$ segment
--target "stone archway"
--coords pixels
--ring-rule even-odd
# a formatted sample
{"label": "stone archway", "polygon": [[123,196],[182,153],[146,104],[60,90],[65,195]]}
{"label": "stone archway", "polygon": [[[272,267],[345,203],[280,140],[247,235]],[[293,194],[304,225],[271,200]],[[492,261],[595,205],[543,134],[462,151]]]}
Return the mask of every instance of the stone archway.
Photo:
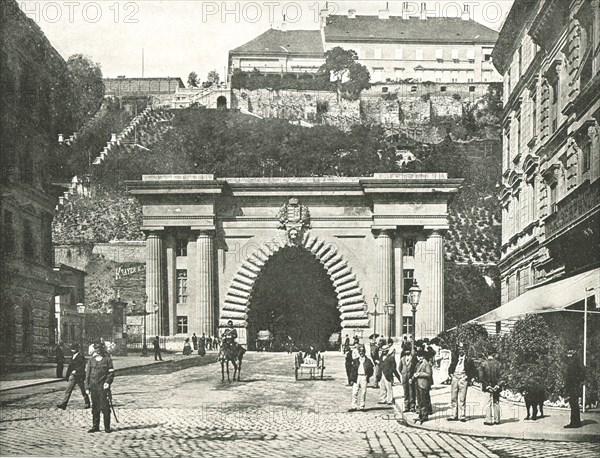
{"label": "stone archway", "polygon": [[225,96],[221,95],[222,96],[217,97],[217,108],[220,109],[227,109],[227,99]]}
{"label": "stone archway", "polygon": [[[319,239],[317,235],[308,232],[304,236],[302,242],[297,245],[307,250],[322,264],[330,279],[337,295],[337,306],[340,311],[342,328],[369,328],[369,319],[365,311],[365,299],[362,288],[352,268],[339,252],[336,246],[329,242]],[[246,327],[251,296],[254,286],[263,267],[272,256],[286,246],[294,246],[284,238],[277,238],[259,246],[256,251],[245,260],[239,268],[229,286],[221,309],[219,325],[224,327],[230,319],[236,327]]]}

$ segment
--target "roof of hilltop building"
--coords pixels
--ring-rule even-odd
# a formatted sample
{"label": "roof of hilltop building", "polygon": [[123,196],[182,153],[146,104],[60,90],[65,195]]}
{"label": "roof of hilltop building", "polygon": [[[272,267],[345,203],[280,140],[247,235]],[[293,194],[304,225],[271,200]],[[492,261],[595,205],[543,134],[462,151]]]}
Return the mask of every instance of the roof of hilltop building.
{"label": "roof of hilltop building", "polygon": [[425,20],[413,17],[404,19],[400,16],[392,16],[387,19],[382,19],[377,16],[359,16],[351,17],[339,15],[335,15],[327,17],[325,31],[325,42],[354,42],[358,41],[375,42],[393,42],[468,43],[495,43],[498,37],[498,32],[474,21],[459,18],[429,17]]}
{"label": "roof of hilltop building", "polygon": [[324,51],[320,30],[291,30],[287,31],[270,29],[258,37],[231,51],[231,53],[237,53],[241,54],[246,53],[251,54],[255,53],[268,54],[274,54],[317,55],[322,56]]}

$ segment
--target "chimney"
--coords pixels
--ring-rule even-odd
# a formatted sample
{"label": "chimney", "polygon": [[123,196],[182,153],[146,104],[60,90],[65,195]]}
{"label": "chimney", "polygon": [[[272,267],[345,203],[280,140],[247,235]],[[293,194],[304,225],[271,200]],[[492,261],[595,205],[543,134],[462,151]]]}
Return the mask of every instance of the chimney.
{"label": "chimney", "polygon": [[470,20],[470,9],[469,5],[465,4],[463,7],[463,11],[461,15],[461,19],[466,21]]}
{"label": "chimney", "polygon": [[348,18],[356,18],[356,10],[354,9],[349,9],[348,12]]}
{"label": "chimney", "polygon": [[285,13],[283,16],[283,20],[282,21],[280,30],[285,32],[287,28],[287,25]]}
{"label": "chimney", "polygon": [[381,10],[379,10],[379,19],[389,19],[390,17],[389,4],[390,3],[386,2],[386,8]]}
{"label": "chimney", "polygon": [[425,20],[427,19],[427,15],[426,2],[421,2],[420,7],[420,18],[421,20]]}

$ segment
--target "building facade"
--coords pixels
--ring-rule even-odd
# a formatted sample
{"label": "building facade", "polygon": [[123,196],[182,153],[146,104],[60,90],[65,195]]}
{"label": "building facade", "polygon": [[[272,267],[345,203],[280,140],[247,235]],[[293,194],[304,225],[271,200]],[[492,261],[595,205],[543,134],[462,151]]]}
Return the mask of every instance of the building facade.
{"label": "building facade", "polygon": [[180,77],[154,77],[136,78],[119,77],[115,78],[103,78],[105,89],[105,96],[124,97],[141,97],[153,95],[156,96],[174,94],[179,89],[186,88]]}
{"label": "building facade", "polygon": [[321,30],[286,31],[285,26],[280,30],[270,30],[257,38],[230,52],[230,71],[237,69],[247,72],[255,70],[270,73],[314,73],[325,61],[323,53],[336,47],[353,50],[358,54],[359,62],[367,67],[371,75],[371,82],[377,83],[405,81],[462,84],[502,82],[502,78],[492,64],[492,51],[497,38],[497,32],[471,20],[467,6],[461,18],[435,17],[428,15],[426,2],[422,2],[420,11],[412,11],[408,5],[403,5],[402,16],[392,16],[388,9],[381,10],[378,16],[357,15],[355,10],[349,10],[347,15],[330,15],[328,10],[321,11]]}
{"label": "building facade", "polygon": [[[215,335],[218,328],[232,319],[244,343],[250,308],[260,306],[252,302],[254,287],[264,267],[278,252],[291,248],[305,250],[321,263],[335,291],[340,327],[346,332],[369,329],[387,335],[399,335],[412,332],[412,316],[407,294],[415,278],[423,291],[416,324],[417,337],[433,337],[443,330],[444,307],[443,302],[443,232],[448,228],[447,205],[450,196],[456,192],[461,180],[447,178],[446,174],[418,174],[379,174],[364,178],[230,178],[216,179],[211,175],[162,175],[144,176],[141,181],[128,183],[129,192],[139,198],[143,207],[143,229],[147,234],[146,288],[149,335],[202,334]],[[373,310],[375,294],[379,304],[376,317],[367,313]]]}
{"label": "building facade", "polygon": [[54,342],[56,326],[54,310],[54,299],[59,283],[54,271],[52,244],[52,223],[57,194],[47,185],[45,174],[59,132],[71,131],[69,111],[65,103],[68,99],[67,64],[50,44],[38,26],[22,12],[15,1],[10,0],[0,3],[2,29],[0,50],[2,61],[2,89],[1,93],[2,119],[0,130],[2,161],[0,185],[2,189],[0,208],[2,221],[1,285],[0,305],[1,309],[0,352],[5,358],[47,354],[48,346]]}
{"label": "building facade", "polygon": [[487,324],[497,320],[500,329],[505,320],[528,312],[557,310],[572,306],[583,306],[584,299],[600,289],[600,215],[600,128],[600,13],[598,0],[529,0],[515,3],[500,34],[493,56],[494,63],[504,76],[502,226],[502,251],[500,264],[502,283],[502,308],[479,319]]}

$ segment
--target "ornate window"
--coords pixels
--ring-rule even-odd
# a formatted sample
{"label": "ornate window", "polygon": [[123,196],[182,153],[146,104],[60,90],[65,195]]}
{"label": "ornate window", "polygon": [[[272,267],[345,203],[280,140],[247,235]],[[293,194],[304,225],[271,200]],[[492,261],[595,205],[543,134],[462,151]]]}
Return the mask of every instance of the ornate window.
{"label": "ornate window", "polygon": [[412,317],[403,317],[402,328],[402,334],[405,335],[411,336],[412,334],[413,323],[412,322]]}
{"label": "ornate window", "polygon": [[415,256],[415,240],[410,238],[405,238],[404,241],[403,245],[404,256],[413,257]]}
{"label": "ornate window", "polygon": [[176,272],[176,286],[177,304],[183,304],[187,303],[187,270],[179,270],[179,268]]}
{"label": "ornate window", "polygon": [[186,316],[177,316],[177,333],[180,334],[187,334],[188,332],[188,317]]}
{"label": "ornate window", "polygon": [[414,269],[403,269],[403,303],[409,303],[408,297],[410,288],[413,286],[414,280]]}
{"label": "ornate window", "polygon": [[179,239],[179,237],[176,241],[176,256],[180,256],[183,257],[187,256],[187,252],[188,240],[186,239]]}

